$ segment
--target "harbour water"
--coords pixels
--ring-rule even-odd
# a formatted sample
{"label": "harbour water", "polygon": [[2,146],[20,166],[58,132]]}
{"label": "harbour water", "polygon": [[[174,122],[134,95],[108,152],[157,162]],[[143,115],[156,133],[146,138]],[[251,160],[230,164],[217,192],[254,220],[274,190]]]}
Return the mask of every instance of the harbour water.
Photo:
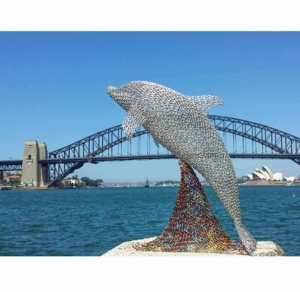
{"label": "harbour water", "polygon": [[[108,188],[53,190],[35,191],[4,191],[0,193],[0,256],[98,256],[126,241],[156,236],[162,232],[168,221],[173,210],[178,191],[178,187],[156,187],[142,188]],[[258,241],[274,241],[282,247],[288,256],[300,256],[300,186],[239,186],[242,216],[244,223]],[[204,186],[215,215],[232,239],[238,239],[233,223],[226,211],[210,187]]]}

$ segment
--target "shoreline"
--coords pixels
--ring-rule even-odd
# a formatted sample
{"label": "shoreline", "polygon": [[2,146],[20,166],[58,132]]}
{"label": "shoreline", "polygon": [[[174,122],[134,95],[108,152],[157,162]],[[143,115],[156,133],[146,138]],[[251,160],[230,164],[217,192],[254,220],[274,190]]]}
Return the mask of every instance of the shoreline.
{"label": "shoreline", "polygon": [[[251,186],[258,187],[288,187],[300,187],[300,184],[295,184],[291,185],[287,184],[250,184],[246,183],[244,184],[238,184],[238,187],[253,187]],[[85,188],[49,188],[45,187],[41,188],[32,188],[29,187],[25,188],[13,188],[10,190],[15,191],[29,191],[48,190],[63,190],[70,189],[68,190],[81,189],[87,189]],[[205,186],[211,187],[210,185],[206,184],[204,184],[203,187],[207,187]],[[126,186],[122,187],[117,187],[120,188],[130,188]],[[105,187],[108,188],[117,188],[115,187]],[[160,188],[158,187],[151,187],[154,188]],[[170,187],[174,187],[172,186],[167,186]],[[137,187],[133,187],[131,188],[135,188]]]}

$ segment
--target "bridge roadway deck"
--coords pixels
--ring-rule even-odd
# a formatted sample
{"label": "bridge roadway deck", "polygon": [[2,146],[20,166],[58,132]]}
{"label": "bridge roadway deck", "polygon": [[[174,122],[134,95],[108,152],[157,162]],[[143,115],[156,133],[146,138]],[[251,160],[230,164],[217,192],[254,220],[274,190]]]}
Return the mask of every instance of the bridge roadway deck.
{"label": "bridge roadway deck", "polygon": [[[111,161],[119,161],[142,160],[151,160],[170,159],[174,159],[177,157],[171,154],[152,154],[150,155],[138,155],[116,156],[105,156],[93,157],[71,158],[67,158],[45,159],[39,160],[40,163],[45,164],[56,164],[78,162],[91,163],[95,163]],[[229,153],[230,157],[236,159],[238,158],[245,159],[300,159],[300,154],[264,154],[242,153]],[[22,165],[23,160],[2,160],[0,163],[0,171],[2,166],[15,165]]]}
{"label": "bridge roadway deck", "polygon": [[[40,160],[41,163],[54,163],[87,162],[94,163],[110,161],[120,161],[139,160],[172,159],[176,159],[177,157],[171,154],[153,154],[149,155],[138,155],[116,156],[106,156],[94,157],[72,158],[66,158],[48,159]],[[231,158],[241,158],[245,159],[249,158],[256,159],[293,159],[300,158],[300,154],[248,154],[233,153],[229,154]]]}
{"label": "bridge roadway deck", "polygon": [[22,160],[0,160],[0,165],[22,165]]}

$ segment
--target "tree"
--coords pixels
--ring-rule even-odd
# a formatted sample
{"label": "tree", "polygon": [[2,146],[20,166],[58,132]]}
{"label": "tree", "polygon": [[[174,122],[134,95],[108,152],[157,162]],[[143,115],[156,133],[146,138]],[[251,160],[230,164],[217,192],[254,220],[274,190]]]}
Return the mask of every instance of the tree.
{"label": "tree", "polygon": [[82,177],[81,180],[82,181],[86,183],[87,186],[90,180],[89,177]]}
{"label": "tree", "polygon": [[98,179],[94,180],[89,178],[90,177],[83,177],[82,176],[81,181],[85,182],[86,186],[94,187],[98,187],[102,182],[103,184],[103,180],[102,179]]}

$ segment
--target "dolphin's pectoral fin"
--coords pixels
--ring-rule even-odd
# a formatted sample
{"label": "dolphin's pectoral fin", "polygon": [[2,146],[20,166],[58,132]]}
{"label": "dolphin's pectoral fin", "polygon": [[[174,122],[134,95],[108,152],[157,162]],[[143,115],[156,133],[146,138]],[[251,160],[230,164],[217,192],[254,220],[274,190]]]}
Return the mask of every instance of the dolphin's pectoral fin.
{"label": "dolphin's pectoral fin", "polygon": [[204,113],[207,113],[208,109],[209,109],[214,106],[219,105],[225,105],[225,103],[223,100],[216,96],[206,95],[202,95],[204,96],[190,96],[189,98],[194,102],[197,107],[201,109]]}
{"label": "dolphin's pectoral fin", "polygon": [[123,122],[122,126],[125,133],[128,139],[131,140],[132,136],[133,136],[133,132],[137,126],[144,125],[145,121],[146,123],[146,118],[141,112],[139,108],[139,104],[136,102],[131,105],[129,111],[128,109],[127,114],[124,119]]}
{"label": "dolphin's pectoral fin", "polygon": [[129,111],[126,116],[124,118],[122,125],[122,127],[125,133],[127,138],[130,140],[132,139],[133,133],[136,127],[137,127],[141,124],[139,122],[135,120],[135,119],[131,114]]}
{"label": "dolphin's pectoral fin", "polygon": [[153,133],[152,136],[154,142],[157,147],[159,147],[160,143],[157,141],[156,137],[154,137]]}

